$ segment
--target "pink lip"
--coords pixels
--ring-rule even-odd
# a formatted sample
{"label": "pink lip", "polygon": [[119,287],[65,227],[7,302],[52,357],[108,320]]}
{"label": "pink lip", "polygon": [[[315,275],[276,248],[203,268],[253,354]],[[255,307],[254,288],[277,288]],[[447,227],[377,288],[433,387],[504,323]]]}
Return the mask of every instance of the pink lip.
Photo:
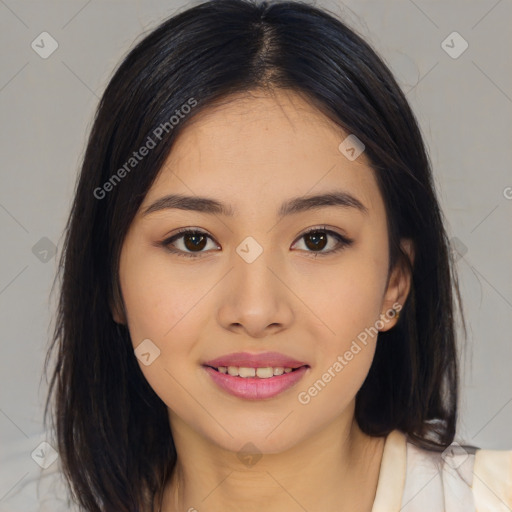
{"label": "pink lip", "polygon": [[221,366],[232,366],[253,368],[272,367],[279,367],[298,368],[302,366],[308,366],[307,363],[291,359],[283,354],[275,352],[268,352],[257,354],[252,354],[244,352],[239,352],[219,357],[213,360],[207,361],[203,363],[204,365],[217,368]]}
{"label": "pink lip", "polygon": [[[296,384],[304,375],[310,367],[303,366],[291,372],[265,379],[256,377],[245,378],[222,373],[206,365],[205,370],[219,387],[234,396],[245,399],[256,400],[271,398],[277,395]],[[271,367],[276,365],[267,365]]]}

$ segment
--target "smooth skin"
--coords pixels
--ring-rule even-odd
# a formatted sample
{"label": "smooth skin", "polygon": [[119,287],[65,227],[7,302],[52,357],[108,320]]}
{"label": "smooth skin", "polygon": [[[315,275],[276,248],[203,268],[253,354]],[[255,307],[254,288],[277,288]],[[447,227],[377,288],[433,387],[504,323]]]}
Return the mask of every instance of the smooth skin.
{"label": "smooth skin", "polygon": [[[138,361],[145,378],[168,408],[171,429],[178,455],[177,467],[167,485],[162,512],[185,511],[299,512],[324,510],[372,512],[385,439],[364,435],[354,419],[355,396],[370,369],[378,336],[370,337],[366,345],[307,405],[299,402],[298,395],[312,386],[350,347],[357,335],[375,324],[396,303],[403,304],[410,289],[410,276],[405,268],[395,268],[388,282],[388,236],[384,203],[364,152],[352,162],[337,148],[347,135],[296,92],[278,90],[271,94],[261,91],[231,97],[231,101],[202,112],[179,134],[167,160],[148,193],[124,241],[120,261],[120,281],[126,317],[117,306],[112,306],[114,321],[128,325],[134,348],[149,338],[161,353],[148,367]],[[202,366],[205,361],[240,350],[253,353],[277,351],[311,365],[301,382],[272,399],[243,400],[218,389]],[[333,191],[345,190],[365,205],[367,214],[354,208],[329,206],[277,218],[278,207],[289,198]],[[234,216],[166,208],[143,216],[143,211],[158,199],[170,193],[214,198],[234,210]],[[197,257],[180,257],[159,244],[182,228],[196,228],[210,236],[199,250],[186,236],[172,242],[172,247]],[[355,241],[334,254],[328,252],[337,246],[337,239],[329,234],[326,243],[315,246],[303,233],[309,228],[320,226],[341,234]],[[251,264],[238,255],[236,248],[250,235],[264,250]],[[236,455],[250,442],[259,460],[251,465]],[[397,320],[388,318],[380,332],[393,328]],[[403,239],[403,248],[413,257],[411,242]]]}

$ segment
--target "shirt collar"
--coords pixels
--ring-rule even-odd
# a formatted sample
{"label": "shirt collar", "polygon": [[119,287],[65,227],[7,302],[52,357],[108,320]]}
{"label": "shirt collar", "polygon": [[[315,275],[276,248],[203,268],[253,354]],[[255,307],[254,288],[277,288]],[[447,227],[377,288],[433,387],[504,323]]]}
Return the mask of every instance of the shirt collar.
{"label": "shirt collar", "polygon": [[406,438],[404,434],[397,430],[393,430],[386,438],[380,467],[378,483],[374,503],[372,508],[372,512],[399,512],[401,507],[402,497],[405,483],[407,455],[406,448]]}

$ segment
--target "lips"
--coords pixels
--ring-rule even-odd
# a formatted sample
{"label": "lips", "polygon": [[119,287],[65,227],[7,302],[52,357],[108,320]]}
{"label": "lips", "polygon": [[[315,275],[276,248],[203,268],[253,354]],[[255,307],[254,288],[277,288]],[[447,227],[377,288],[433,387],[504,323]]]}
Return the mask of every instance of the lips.
{"label": "lips", "polygon": [[262,379],[257,377],[251,378],[246,378],[224,374],[208,366],[204,366],[206,372],[219,389],[238,398],[249,400],[261,400],[274,398],[295,385],[300,381],[309,370],[305,365],[288,373],[266,379]]}
{"label": "lips", "polygon": [[230,366],[251,368],[278,367],[282,367],[295,369],[304,366],[309,366],[307,363],[293,359],[283,354],[275,352],[268,352],[257,354],[252,354],[244,352],[240,352],[222,356],[217,358],[203,363],[204,366],[208,366],[213,368],[226,367]]}
{"label": "lips", "polygon": [[[239,398],[250,400],[270,399],[276,397],[298,383],[311,368],[308,364],[291,358],[282,354],[274,352],[267,352],[262,354],[235,353],[220,357],[203,363],[203,367],[212,380],[221,390]],[[264,375],[254,376],[254,368],[257,375],[263,370]],[[270,373],[274,369],[274,376]],[[248,375],[250,372],[253,376]]]}

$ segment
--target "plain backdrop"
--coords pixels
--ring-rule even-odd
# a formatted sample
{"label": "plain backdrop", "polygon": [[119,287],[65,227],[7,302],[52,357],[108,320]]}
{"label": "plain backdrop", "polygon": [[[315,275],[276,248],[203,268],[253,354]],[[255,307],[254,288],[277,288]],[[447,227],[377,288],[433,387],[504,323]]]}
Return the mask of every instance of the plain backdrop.
{"label": "plain backdrop", "polygon": [[[42,470],[36,456],[46,451],[41,411],[48,386],[41,374],[55,305],[49,296],[62,243],[62,234],[72,199],[73,190],[96,105],[116,65],[137,41],[164,19],[199,2],[67,0],[62,2],[0,0],[1,67],[0,72],[1,156],[0,221],[1,244],[0,267],[0,324],[1,328],[0,387],[0,511],[36,511],[32,487],[26,485]],[[458,441],[490,449],[512,449],[512,241],[512,65],[510,56],[512,11],[511,0],[451,1],[415,0],[338,2],[333,0],[316,2],[338,16],[369,41],[394,72],[417,117],[431,157],[438,192],[455,254],[469,329],[466,352],[461,357],[463,375]],[[43,58],[53,45],[59,45],[52,54]]]}

